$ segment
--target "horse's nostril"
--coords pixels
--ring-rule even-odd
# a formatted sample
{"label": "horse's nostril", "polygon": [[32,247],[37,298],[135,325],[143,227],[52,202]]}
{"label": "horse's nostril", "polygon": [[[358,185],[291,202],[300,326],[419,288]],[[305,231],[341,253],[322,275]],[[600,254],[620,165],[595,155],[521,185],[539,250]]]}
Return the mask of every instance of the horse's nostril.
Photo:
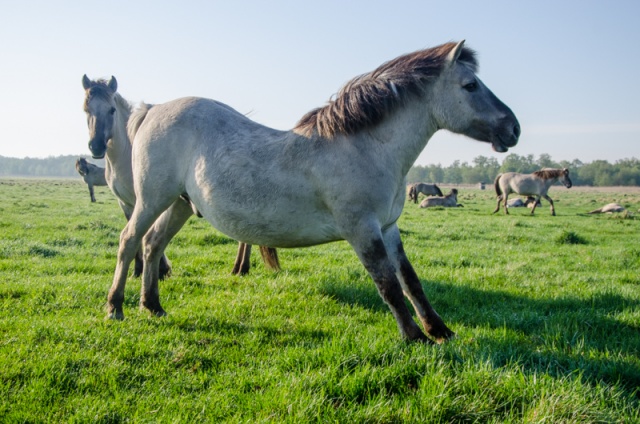
{"label": "horse's nostril", "polygon": [[520,126],[516,124],[513,129],[513,132],[516,137],[519,138],[521,131]]}

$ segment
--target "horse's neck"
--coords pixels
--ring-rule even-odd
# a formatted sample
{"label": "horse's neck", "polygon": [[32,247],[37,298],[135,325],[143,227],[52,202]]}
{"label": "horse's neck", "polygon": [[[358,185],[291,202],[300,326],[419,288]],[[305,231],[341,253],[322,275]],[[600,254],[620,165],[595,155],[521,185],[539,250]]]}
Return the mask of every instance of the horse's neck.
{"label": "horse's neck", "polygon": [[108,146],[106,158],[109,169],[119,175],[131,175],[131,143],[128,137],[127,130],[127,123],[131,113],[131,106],[123,97],[116,93],[115,97],[116,109],[116,117],[113,128],[111,141]]}
{"label": "horse's neck", "polygon": [[390,158],[401,176],[405,177],[424,148],[429,140],[437,130],[437,124],[432,119],[425,99],[415,98],[408,101],[391,114],[381,123],[368,131],[371,136],[380,143],[379,149]]}

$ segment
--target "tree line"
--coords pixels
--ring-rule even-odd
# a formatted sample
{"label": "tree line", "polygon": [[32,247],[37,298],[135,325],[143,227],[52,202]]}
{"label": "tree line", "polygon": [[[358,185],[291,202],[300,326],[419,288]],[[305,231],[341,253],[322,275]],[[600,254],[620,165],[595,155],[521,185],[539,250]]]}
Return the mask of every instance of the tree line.
{"label": "tree line", "polygon": [[508,154],[500,164],[497,159],[480,156],[476,157],[471,163],[457,161],[446,167],[439,165],[413,166],[407,177],[408,182],[423,182],[453,184],[465,184],[492,183],[499,173],[509,172],[530,173],[543,168],[568,168],[570,172],[570,177],[574,185],[605,186],[640,186],[640,160],[635,158],[619,160],[612,164],[605,160],[598,160],[588,163],[584,163],[579,160],[555,162],[549,154],[542,154],[537,158],[532,155],[521,156],[516,154]]}
{"label": "tree line", "polygon": [[[15,158],[0,156],[0,176],[40,177],[70,177],[79,176],[75,168],[76,160],[81,157],[88,157],[79,155],[65,155],[61,156],[42,158]],[[104,168],[104,160],[99,160],[87,159],[92,163]]]}
{"label": "tree line", "polygon": [[[543,168],[569,168],[572,181],[576,185],[605,186],[640,186],[640,160],[635,158],[619,160],[612,164],[605,160],[597,160],[586,164],[579,160],[554,162],[549,154],[542,154],[536,158],[532,155],[521,156],[513,153],[506,156],[501,164],[496,158],[477,156],[471,163],[456,161],[449,166],[435,165],[415,166],[411,168],[407,177],[408,182],[424,182],[454,184],[466,184],[491,183],[499,173],[508,172],[530,173]],[[80,156],[66,155],[46,158],[26,158],[22,159],[0,156],[0,176],[61,177],[73,177],[78,175],[75,169],[75,162]],[[104,160],[88,160],[104,168]]]}

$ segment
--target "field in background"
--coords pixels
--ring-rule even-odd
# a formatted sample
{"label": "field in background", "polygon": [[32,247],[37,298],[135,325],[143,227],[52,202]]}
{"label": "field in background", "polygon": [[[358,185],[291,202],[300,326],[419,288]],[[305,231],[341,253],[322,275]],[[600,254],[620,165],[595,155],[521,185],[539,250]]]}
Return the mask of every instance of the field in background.
{"label": "field in background", "polygon": [[[306,249],[280,250],[283,272],[267,271],[255,253],[249,277],[230,276],[237,245],[201,219],[192,218],[167,250],[174,267],[172,278],[160,283],[161,298],[169,316],[159,320],[138,309],[140,281],[128,279],[124,322],[105,321],[104,302],[112,279],[118,237],[125,221],[108,189],[96,188],[97,203],[91,205],[85,183],[71,180],[0,180],[0,351],[0,422],[382,422],[636,422],[640,421],[640,247],[638,243],[640,191],[637,187],[600,189],[552,187],[558,217],[551,217],[546,201],[531,217],[528,209],[513,209],[511,215],[491,214],[495,206],[493,188],[459,187],[461,208],[424,210],[408,202],[400,222],[406,250],[434,307],[457,334],[457,339],[437,347],[402,342],[394,320],[349,246],[344,241]],[[628,212],[614,215],[586,215],[591,210],[615,201],[628,208]]]}

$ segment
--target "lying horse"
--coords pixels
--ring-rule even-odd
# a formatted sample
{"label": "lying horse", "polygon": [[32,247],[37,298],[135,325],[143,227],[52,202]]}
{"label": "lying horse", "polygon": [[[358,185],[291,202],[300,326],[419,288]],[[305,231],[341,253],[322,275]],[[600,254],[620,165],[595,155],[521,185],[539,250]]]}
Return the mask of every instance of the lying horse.
{"label": "lying horse", "polygon": [[[151,108],[134,130],[133,151],[134,187],[137,201],[132,215],[122,232],[114,276],[107,303],[109,318],[124,319],[123,305],[128,267],[140,245],[144,246],[144,268],[141,304],[158,317],[166,314],[160,303],[157,264],[170,238],[193,213],[181,198],[185,193],[205,219],[227,236],[246,243],[284,248],[303,247],[341,240],[349,243],[377,286],[378,292],[390,308],[402,335],[405,339],[442,342],[454,335],[428,301],[416,272],[406,256],[397,222],[403,210],[406,194],[405,177],[435,131],[444,129],[490,143],[496,152],[505,152],[518,142],[520,126],[513,112],[492,93],[476,75],[477,63],[474,52],[460,43],[447,44],[401,56],[349,82],[325,106],[308,112],[291,131],[275,130],[257,123],[223,103],[208,99],[191,97],[179,99]],[[409,297],[429,339],[414,320],[403,296]],[[158,225],[168,231],[155,234]]]}
{"label": "lying horse", "polygon": [[571,188],[572,183],[569,177],[569,171],[567,168],[561,169],[554,169],[546,168],[530,174],[523,174],[512,172],[502,174],[498,174],[494,182],[495,189],[497,194],[497,206],[493,213],[499,212],[500,206],[500,202],[503,201],[505,213],[509,215],[508,208],[508,195],[511,193],[535,197],[535,202],[531,210],[532,216],[542,196],[550,203],[551,215],[556,216],[553,200],[547,194],[551,185],[559,180],[568,188]]}
{"label": "lying horse", "polygon": [[589,214],[606,213],[622,212],[626,210],[625,209],[624,207],[616,203],[610,203],[598,209],[588,212]]}
{"label": "lying horse", "polygon": [[457,202],[457,198],[458,190],[454,188],[444,197],[428,197],[423,200],[420,204],[419,208],[437,207],[435,206],[448,207],[455,207],[459,206]]}
{"label": "lying horse", "polygon": [[434,184],[420,183],[408,184],[407,189],[409,200],[415,203],[419,202],[418,201],[418,194],[421,193],[428,196],[431,195],[443,197],[443,193],[438,186]]}
{"label": "lying horse", "polygon": [[[131,119],[135,120],[130,103],[117,92],[117,81],[114,76],[108,81],[100,80],[92,81],[84,74],[82,82],[85,93],[85,99],[84,108],[87,115],[90,136],[89,147],[95,158],[105,157],[106,168],[105,173],[107,183],[118,200],[120,206],[128,220],[132,214],[136,201],[131,162],[132,148],[127,128]],[[232,273],[242,275],[248,273],[250,266],[250,257],[251,247],[240,242]],[[260,251],[267,266],[276,270],[280,269],[276,250],[268,247],[261,247]],[[170,262],[163,254],[160,264],[160,274],[163,278],[171,273]],[[140,254],[137,254],[134,275],[138,277],[142,272],[142,260]],[[144,104],[141,108],[144,113],[152,106]]]}
{"label": "lying horse", "polygon": [[83,158],[79,158],[76,162],[75,167],[77,171],[82,177],[84,181],[88,186],[91,200],[91,202],[96,202],[94,194],[94,186],[106,186],[107,182],[105,178],[105,169],[94,164],[88,162]]}
{"label": "lying horse", "polygon": [[507,205],[508,208],[523,207],[533,208],[535,206],[533,205],[540,206],[540,202],[538,200],[537,203],[535,198],[531,196],[526,196],[528,197],[524,200],[520,199],[522,198],[517,198],[508,200]]}

